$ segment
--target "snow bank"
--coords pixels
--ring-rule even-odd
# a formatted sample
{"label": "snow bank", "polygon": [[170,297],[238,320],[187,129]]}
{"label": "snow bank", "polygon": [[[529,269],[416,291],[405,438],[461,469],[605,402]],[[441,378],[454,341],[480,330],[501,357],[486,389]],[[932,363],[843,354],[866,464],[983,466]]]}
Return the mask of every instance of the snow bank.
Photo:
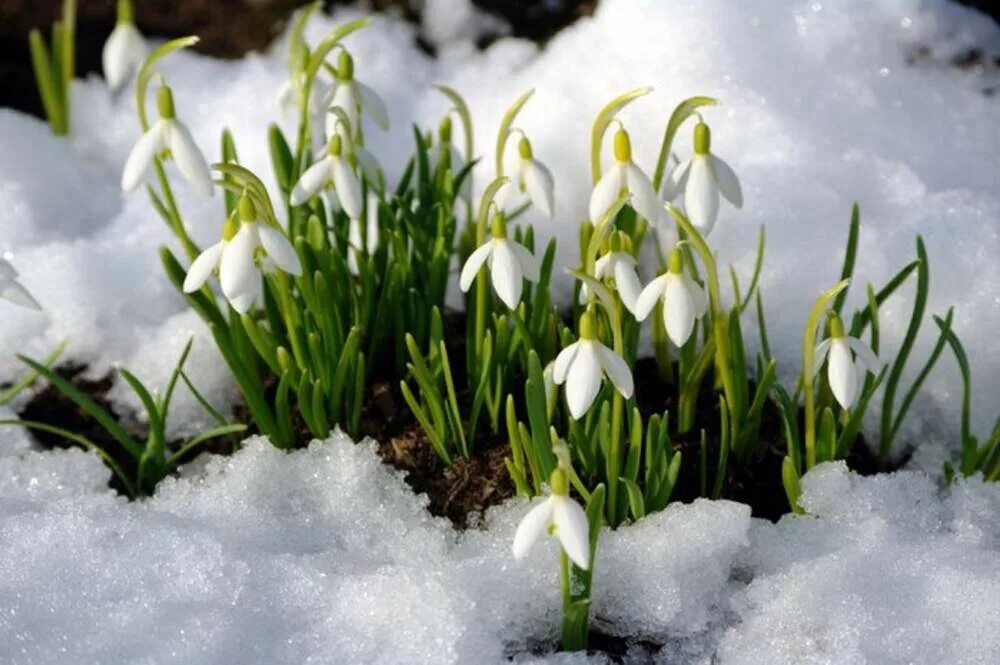
{"label": "snow bank", "polygon": [[[0,662],[31,664],[78,662],[199,663],[495,663],[510,657],[532,661],[531,649],[549,650],[559,627],[559,602],[555,542],[550,541],[519,563],[509,554],[513,530],[528,506],[521,499],[489,511],[483,528],[457,533],[444,520],[430,516],[397,474],[379,462],[373,443],[356,444],[336,435],[299,452],[285,453],[254,437],[234,457],[213,459],[201,473],[166,481],[152,500],[130,504],[106,490],[107,472],[96,458],[77,451],[0,458]],[[776,525],[751,519],[746,505],[704,500],[668,510],[601,538],[594,603],[595,625],[629,639],[665,647],[654,655],[659,662],[678,663],[783,663],[996,663],[1000,657],[1000,528],[1000,487],[971,480],[941,495],[927,478],[912,471],[878,478],[859,478],[838,465],[823,465],[803,480],[811,517],[786,517]]]}

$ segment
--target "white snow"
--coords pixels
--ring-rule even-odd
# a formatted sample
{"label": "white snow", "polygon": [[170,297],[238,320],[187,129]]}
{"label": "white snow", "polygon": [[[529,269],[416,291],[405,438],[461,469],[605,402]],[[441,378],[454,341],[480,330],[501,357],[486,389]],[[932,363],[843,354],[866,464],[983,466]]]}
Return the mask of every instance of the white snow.
{"label": "white snow", "polygon": [[[432,128],[448,106],[430,84],[447,83],[466,95],[477,123],[478,187],[489,179],[494,132],[506,106],[530,86],[538,90],[518,120],[557,179],[557,220],[531,220],[560,239],[562,257],[570,257],[589,194],[588,140],[593,115],[615,94],[646,84],[656,91],[623,112],[640,164],[650,170],[672,105],[693,94],[717,95],[724,105],[707,111],[716,150],[741,174],[747,203],[743,211],[724,209],[712,240],[721,258],[748,274],[758,225],[766,222],[770,244],[762,280],[772,345],[788,374],[795,371],[803,321],[814,297],[837,278],[851,201],[861,202],[863,225],[858,276],[851,303],[859,303],[865,281],[882,282],[913,256],[913,235],[924,234],[932,262],[931,313],[956,305],[955,327],[968,348],[974,371],[973,421],[981,432],[993,423],[1000,368],[992,333],[1000,326],[1000,124],[1000,106],[981,91],[998,83],[995,71],[955,69],[947,60],[969,46],[1000,52],[1000,29],[973,11],[930,0],[756,3],[602,0],[595,15],[561,32],[544,49],[508,38],[477,54],[469,44],[468,3],[433,2],[440,58],[432,61],[413,45],[417,29],[387,16],[349,39],[358,77],[381,92],[390,107],[392,131],[366,133],[391,178],[400,172],[411,141],[411,122]],[[519,499],[489,512],[482,527],[459,534],[427,512],[367,444],[353,446],[340,437],[288,455],[253,439],[233,458],[212,460],[205,473],[167,481],[152,500],[130,504],[106,490],[107,470],[82,451],[35,453],[20,430],[0,427],[0,662],[266,663],[535,661],[558,632],[559,613],[554,544],[537,548],[521,563],[510,557],[510,537],[527,504]],[[1000,488],[972,480],[945,491],[916,471],[863,479],[829,464],[803,479],[809,517],[785,517],[777,526],[750,519],[747,507],[721,501],[679,505],[602,539],[594,604],[596,626],[667,647],[654,656],[663,663],[1000,663]],[[98,78],[74,82],[73,136],[54,139],[42,122],[0,108],[0,249],[46,310],[31,313],[2,302],[0,378],[11,379],[20,371],[14,352],[40,357],[69,337],[68,357],[89,363],[95,375],[121,363],[161,390],[188,336],[196,338],[189,369],[198,386],[221,408],[234,399],[233,385],[205,330],[162,275],[156,249],[174,241],[141,192],[122,199],[117,187],[122,162],[139,132],[129,89],[114,100]],[[213,161],[223,126],[232,128],[243,164],[269,174],[265,127],[278,113],[272,100],[286,72],[284,41],[265,54],[227,63],[186,53],[171,55],[164,68],[182,118]],[[946,355],[910,428],[925,463],[938,467],[941,455],[925,444],[955,442],[961,389]],[[221,199],[203,200],[176,178],[178,202],[197,241],[213,241],[221,229]],[[882,335],[891,349],[905,330],[909,291],[882,309]],[[204,416],[183,389],[172,415],[174,432],[197,429]],[[313,42],[358,12],[342,10],[313,21],[307,36]],[[674,146],[682,154],[691,147],[687,128]],[[926,353],[932,340],[924,334],[916,358]],[[907,64],[919,46],[930,54]],[[577,655],[547,662],[582,662]]]}

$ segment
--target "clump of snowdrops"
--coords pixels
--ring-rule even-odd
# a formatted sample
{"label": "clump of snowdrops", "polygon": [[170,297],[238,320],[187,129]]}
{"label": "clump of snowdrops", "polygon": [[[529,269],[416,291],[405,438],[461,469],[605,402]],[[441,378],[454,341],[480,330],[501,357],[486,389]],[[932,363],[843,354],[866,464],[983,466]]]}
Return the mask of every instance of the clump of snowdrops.
{"label": "clump of snowdrops", "polygon": [[[611,100],[595,117],[591,137],[589,219],[580,224],[578,263],[557,267],[576,282],[568,309],[552,299],[556,241],[541,243],[531,226],[517,223],[527,209],[557,219],[554,176],[516,121],[534,92],[525,92],[503,114],[490,161],[476,151],[471,113],[458,92],[439,85],[446,111],[432,131],[413,128],[413,156],[393,187],[366,146],[366,131],[387,129],[390,113],[343,41],[368,23],[365,18],[343,25],[314,46],[306,43],[303,29],[319,2],[298,14],[289,44],[289,75],[275,106],[298,119],[293,137],[273,123],[267,131],[276,190],[240,164],[236,138],[227,131],[221,137],[221,161],[210,165],[184,125],[184,91],[174,91],[156,68],[162,57],[198,41],[193,37],[170,41],[149,54],[131,22],[131,4],[119,2],[119,24],[105,51],[105,74],[116,89],[134,74],[137,111],[142,133],[123,168],[122,187],[127,193],[144,186],[155,210],[178,237],[180,255],[165,246],[160,253],[167,275],[206,322],[245,399],[254,424],[279,448],[301,445],[300,428],[320,439],[337,427],[360,435],[362,410],[375,379],[394,381],[443,463],[473,456],[483,436],[507,438],[507,467],[519,494],[537,498],[516,531],[512,553],[520,559],[546,534],[557,538],[564,617],[561,645],[573,651],[587,646],[591,584],[602,526],[614,528],[666,507],[682,473],[697,476],[701,495],[719,498],[733,469],[757,462],[765,453],[760,424],[767,408],[780,415],[787,449],[781,476],[791,509],[799,512],[799,478],[815,464],[850,456],[873,396],[882,390],[878,455],[888,465],[906,414],[946,345],[953,350],[964,379],[963,452],[957,472],[1000,478],[1000,425],[981,444],[968,428],[969,370],[963,347],[951,329],[952,313],[936,318],[939,340],[910,386],[900,384],[922,321],[930,282],[927,255],[918,237],[916,257],[879,290],[867,285],[864,308],[845,311],[861,230],[857,206],[852,212],[842,273],[807,314],[796,384],[782,386],[769,345],[759,278],[765,254],[765,229],[759,230],[756,262],[748,277],[728,266],[728,285],[709,242],[722,208],[745,205],[739,177],[716,150],[707,116],[717,100],[705,96],[683,100],[669,116],[652,173],[634,160],[633,136],[618,115],[651,89],[636,89]],[[174,195],[171,163],[185,185],[209,196],[222,189],[218,241],[202,249],[190,238]],[[879,307],[915,275],[912,316],[903,343],[892,359],[879,354]],[[649,324],[661,403],[676,405],[672,411],[645,412],[635,398],[640,328]],[[466,333],[460,341],[445,334],[445,294],[455,276],[465,297]],[[173,464],[159,441],[123,446],[156,456],[147,475],[133,480],[136,493],[148,490]],[[183,357],[164,400],[157,400],[123,372],[162,427],[173,386],[183,375]],[[648,275],[636,258],[645,242],[656,246],[659,268]],[[749,350],[741,330],[746,316],[756,316],[760,350]],[[678,159],[671,145],[684,127],[693,133],[693,152]],[[32,369],[80,400],[45,364],[27,360]],[[220,418],[220,426],[189,444],[240,430]],[[685,456],[676,442],[694,440],[696,453]],[[713,422],[699,421],[707,402]],[[512,171],[505,155],[517,150]]]}

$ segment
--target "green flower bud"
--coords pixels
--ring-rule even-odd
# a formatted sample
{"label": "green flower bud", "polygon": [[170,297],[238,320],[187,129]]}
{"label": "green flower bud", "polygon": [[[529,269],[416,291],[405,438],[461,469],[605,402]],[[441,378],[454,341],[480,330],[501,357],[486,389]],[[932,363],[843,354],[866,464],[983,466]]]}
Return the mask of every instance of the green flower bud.
{"label": "green flower bud", "polygon": [[257,219],[257,215],[255,207],[253,203],[247,194],[243,194],[238,201],[237,209],[240,221],[243,222],[255,222]]}
{"label": "green flower bud", "polygon": [[231,241],[235,236],[239,229],[239,225],[234,216],[229,216],[223,226],[222,235],[223,240],[227,242]]}
{"label": "green flower bud", "polygon": [[616,133],[614,139],[614,156],[617,162],[632,162],[632,157],[630,141],[628,133],[621,127]]}
{"label": "green flower bud", "polygon": [[294,370],[294,362],[287,348],[283,346],[279,346],[276,352],[276,356],[278,364],[282,372],[288,372]]}
{"label": "green flower bud", "polygon": [[131,0],[118,0],[117,7],[117,23],[120,24],[130,25],[134,23],[134,10]]}
{"label": "green flower bud", "polygon": [[438,132],[439,140],[442,144],[450,144],[452,132],[452,122],[450,116],[445,116],[440,123]]}
{"label": "green flower bud", "polygon": [[335,133],[331,138],[328,144],[328,154],[331,156],[337,157],[341,156],[343,149],[341,136]]}
{"label": "green flower bud", "polygon": [[624,242],[622,236],[623,236],[622,232],[618,231],[611,235],[610,240],[610,252],[615,253],[623,251],[623,244]]}
{"label": "green flower bud", "polygon": [[568,476],[565,470],[559,467],[553,470],[550,476],[549,482],[551,494],[555,496],[567,496],[569,488]]}
{"label": "green flower bud", "polygon": [[157,107],[160,117],[164,119],[170,120],[175,118],[175,108],[171,89],[165,85],[159,88],[157,96]]}
{"label": "green flower bud", "polygon": [[353,80],[354,72],[354,64],[353,59],[346,50],[341,49],[339,53],[336,71],[336,77],[342,81],[349,81]]}
{"label": "green flower bud", "polygon": [[498,212],[493,215],[491,222],[491,233],[494,239],[506,239],[507,235],[506,221],[502,212]]}
{"label": "green flower bud", "polygon": [[710,153],[711,139],[711,130],[705,123],[700,122],[695,126],[694,133],[694,152],[699,155],[706,155]]}
{"label": "green flower bud", "polygon": [[836,312],[831,311],[829,314],[829,319],[828,323],[831,338],[836,339],[845,337],[845,329],[842,320]]}
{"label": "green flower bud", "polygon": [[594,340],[597,336],[597,324],[594,314],[589,308],[581,315],[579,325],[580,335],[580,340]]}
{"label": "green flower bud", "polygon": [[522,136],[518,144],[518,148],[521,159],[526,160],[533,160],[533,153],[531,144],[527,137]]}
{"label": "green flower bud", "polygon": [[667,263],[669,272],[673,274],[680,274],[683,270],[683,256],[681,250],[676,247],[669,252]]}

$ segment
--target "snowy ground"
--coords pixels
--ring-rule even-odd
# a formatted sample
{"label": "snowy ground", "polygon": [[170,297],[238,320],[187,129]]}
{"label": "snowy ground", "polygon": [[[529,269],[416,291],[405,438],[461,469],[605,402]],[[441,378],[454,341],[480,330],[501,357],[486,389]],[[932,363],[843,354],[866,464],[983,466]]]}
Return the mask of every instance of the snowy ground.
{"label": "snowy ground", "polygon": [[[758,225],[766,222],[770,241],[762,280],[773,348],[793,368],[807,309],[818,292],[837,278],[850,203],[859,200],[864,222],[857,278],[880,283],[913,256],[913,235],[924,234],[932,262],[931,312],[956,305],[956,326],[974,366],[974,421],[981,432],[995,419],[1000,367],[992,332],[1000,326],[1000,131],[1000,105],[981,90],[998,82],[994,73],[950,68],[949,57],[972,45],[1000,53],[1000,30],[973,12],[932,1],[739,3],[603,0],[596,16],[563,31],[542,52],[527,42],[504,40],[479,55],[465,39],[477,22],[467,15],[441,13],[425,31],[445,40],[435,61],[413,48],[413,27],[385,17],[349,40],[359,76],[386,96],[394,124],[388,135],[370,129],[371,146],[392,175],[402,167],[412,121],[432,127],[447,106],[428,86],[445,82],[466,94],[477,122],[476,146],[486,153],[504,108],[529,86],[538,90],[519,121],[556,175],[558,217],[543,228],[569,242],[587,203],[589,122],[606,100],[629,88],[652,84],[657,91],[624,112],[641,164],[651,168],[666,117],[676,101],[695,94],[717,95],[725,105],[707,112],[717,150],[743,177],[747,203],[742,213],[725,210],[713,238],[722,259],[748,272]],[[335,441],[287,456],[256,442],[232,459],[214,461],[205,477],[168,482],[153,501],[129,505],[105,491],[106,471],[84,453],[27,452],[22,433],[6,430],[0,456],[0,663],[131,662],[139,663],[492,662],[556,631],[558,619],[553,550],[540,550],[521,565],[508,556],[512,527],[526,507],[517,501],[491,512],[485,529],[459,534],[430,518],[401,482],[380,466],[371,448]],[[805,479],[811,518],[785,518],[778,526],[753,522],[746,507],[724,502],[678,506],[602,540],[595,613],[615,627],[670,646],[658,656],[666,663],[1000,663],[1000,490],[973,481],[941,494],[931,480],[914,472],[864,480],[828,466]],[[74,84],[74,136],[55,140],[36,119],[0,109],[0,246],[46,309],[44,315],[3,307],[0,377],[14,376],[16,350],[39,356],[68,336],[72,356],[101,373],[118,361],[155,383],[167,374],[189,334],[197,336],[191,375],[218,405],[233,400],[233,387],[202,326],[162,276],[155,250],[170,237],[142,194],[123,199],[117,189],[122,161],[139,133],[129,90],[114,100],[97,78]],[[165,68],[181,115],[213,160],[222,126],[233,129],[243,163],[268,173],[264,128],[278,110],[269,103],[286,72],[284,43],[234,64],[178,53]],[[911,429],[926,443],[954,442],[960,391],[947,356]],[[181,184],[179,202],[197,239],[211,242],[220,231],[220,199],[205,201]],[[883,310],[882,328],[891,348],[905,326],[908,293]],[[312,42],[355,13],[313,21]],[[193,409],[178,408],[175,428],[197,427]],[[921,45],[931,52],[913,67],[905,61]],[[920,457],[937,467],[934,452]]]}

